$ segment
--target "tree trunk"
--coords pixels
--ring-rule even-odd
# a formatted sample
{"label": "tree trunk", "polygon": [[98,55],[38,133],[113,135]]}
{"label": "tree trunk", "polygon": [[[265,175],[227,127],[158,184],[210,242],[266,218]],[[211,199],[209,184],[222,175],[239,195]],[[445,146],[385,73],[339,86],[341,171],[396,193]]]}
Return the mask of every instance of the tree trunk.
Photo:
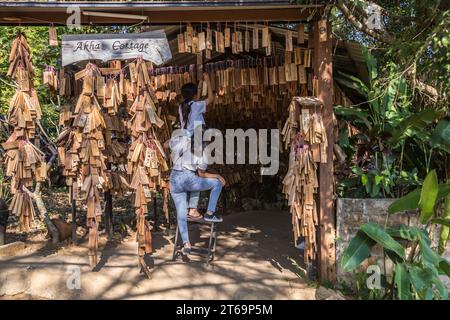
{"label": "tree trunk", "polygon": [[41,188],[41,183],[37,181],[36,185],[35,190],[34,192],[29,191],[24,185],[23,190],[29,194],[31,198],[35,201],[37,209],[43,218],[48,231],[50,234],[52,238],[52,243],[56,245],[59,241],[59,234],[58,230],[52,222],[49,216],[46,208],[42,199],[42,195],[40,190]]}
{"label": "tree trunk", "polygon": [[0,225],[0,246],[3,245],[4,245],[5,241],[5,236],[6,228],[4,226]]}
{"label": "tree trunk", "polygon": [[5,236],[7,224],[9,213],[8,206],[4,200],[0,198],[0,245],[4,245],[5,243]]}

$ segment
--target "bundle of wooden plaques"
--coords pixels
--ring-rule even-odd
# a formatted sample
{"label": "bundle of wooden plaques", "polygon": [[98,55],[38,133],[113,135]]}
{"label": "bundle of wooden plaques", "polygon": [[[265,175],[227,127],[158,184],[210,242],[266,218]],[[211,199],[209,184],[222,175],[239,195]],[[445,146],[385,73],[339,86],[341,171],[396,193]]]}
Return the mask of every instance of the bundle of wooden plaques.
{"label": "bundle of wooden plaques", "polygon": [[152,200],[155,191],[159,188],[167,188],[166,180],[162,179],[162,172],[168,171],[169,168],[166,161],[166,156],[156,133],[157,128],[161,128],[166,123],[158,116],[156,105],[158,102],[152,90],[146,62],[138,58],[136,65],[130,64],[130,74],[135,73],[135,77],[131,76],[132,85],[136,87],[136,91],[140,94],[135,95],[134,101],[130,108],[129,113],[131,118],[128,122],[128,126],[131,131],[131,136],[132,140],[128,155],[128,160],[127,173],[132,177],[130,187],[135,190],[135,195],[134,204],[137,220],[137,239],[139,248],[138,253],[141,258],[146,253],[152,253],[151,238],[151,232],[149,223],[145,220],[145,216],[148,212],[147,204]]}
{"label": "bundle of wooden plaques", "polygon": [[[281,121],[285,119],[285,107],[296,94],[307,95],[313,93],[313,78],[311,70],[311,49],[296,48],[293,59],[293,52],[287,52],[285,56],[278,56],[266,58],[231,60],[205,64],[202,70],[209,74],[213,91],[217,94],[213,105],[208,108],[207,116],[209,121],[221,124],[225,123],[236,126],[244,125],[250,118],[254,127],[260,121],[263,126],[265,121]],[[175,98],[179,95],[182,85],[188,82],[195,82],[198,77],[198,66],[191,65],[183,67],[173,67],[159,68],[152,71],[151,78],[156,96],[161,103],[176,103]],[[229,112],[230,108],[234,112]]]}
{"label": "bundle of wooden plaques", "polygon": [[[250,52],[251,50],[264,49],[266,55],[271,55],[273,51],[272,36],[268,24],[261,26],[255,22],[252,26],[247,23],[245,25],[234,23],[232,31],[228,24],[223,25],[218,22],[214,31],[211,27],[211,23],[207,23],[205,30],[202,25],[195,27],[190,24],[187,24],[185,31],[178,34],[178,53],[185,53],[202,54],[204,51],[206,59],[211,59],[213,50],[219,53],[224,53],[227,48],[231,48],[232,54],[239,54],[245,52]],[[293,51],[293,34],[292,30],[286,30],[285,35],[285,51]],[[304,32],[304,25],[298,24],[297,42],[302,45],[305,39]]]}
{"label": "bundle of wooden plaques", "polygon": [[46,177],[46,168],[45,155],[33,144],[32,139],[37,139],[36,130],[36,123],[42,115],[40,106],[36,92],[33,86],[33,80],[34,74],[29,47],[25,35],[19,32],[13,42],[9,58],[10,66],[8,70],[8,76],[16,78],[17,86],[16,91],[10,103],[7,120],[9,125],[14,129],[10,137],[2,145],[6,153],[6,176],[12,177],[11,182],[11,191],[13,198],[9,208],[11,212],[19,216],[20,228],[25,231],[29,231],[34,215],[34,211],[32,201],[28,194],[24,192],[23,187],[31,187],[34,181],[45,181]]}
{"label": "bundle of wooden plaques", "polygon": [[317,162],[327,162],[326,152],[327,146],[326,130],[323,124],[321,115],[322,103],[316,97],[294,97],[289,107],[289,117],[287,120],[282,132],[283,138],[286,148],[290,147],[289,164],[289,169],[283,181],[283,192],[288,200],[288,203],[291,208],[294,237],[296,245],[299,237],[303,237],[305,244],[304,259],[306,263],[316,258],[317,249],[316,238],[316,227],[318,223],[317,210],[314,194],[316,193],[318,188],[317,172]]}
{"label": "bundle of wooden plaques", "polygon": [[83,90],[77,101],[73,114],[73,120],[72,127],[65,129],[57,139],[59,159],[64,166],[64,173],[69,190],[69,197],[70,201],[77,199],[85,200],[87,205],[87,225],[89,229],[89,259],[91,267],[97,264],[97,257],[98,227],[102,215],[101,200],[101,192],[109,189],[109,182],[106,163],[107,158],[104,134],[106,125],[102,110],[96,95],[98,87],[94,86],[96,79],[102,75],[99,69],[95,64],[89,64],[77,76],[83,80]]}
{"label": "bundle of wooden plaques", "polygon": [[[72,93],[80,91],[81,93],[75,106],[65,102],[60,113],[60,125],[67,127],[57,139],[59,159],[64,168],[66,182],[70,189],[70,199],[87,201],[88,209],[88,226],[90,230],[90,265],[96,264],[97,230],[101,213],[100,200],[100,191],[109,191],[118,196],[130,189],[135,190],[134,205],[136,209],[137,227],[137,236],[140,257],[152,251],[150,225],[145,219],[148,204],[155,195],[154,191],[158,190],[162,191],[164,201],[163,210],[168,217],[168,164],[160,142],[168,139],[171,133],[167,125],[167,115],[161,115],[162,109],[156,107],[158,101],[154,93],[149,73],[153,65],[139,58],[129,63],[122,69],[121,61],[109,61],[109,67],[101,68],[89,63],[85,69],[73,74],[68,71],[60,72],[60,92],[62,87],[67,98]],[[61,81],[73,83],[73,88],[68,89]],[[77,86],[81,79],[83,80],[81,91]]]}

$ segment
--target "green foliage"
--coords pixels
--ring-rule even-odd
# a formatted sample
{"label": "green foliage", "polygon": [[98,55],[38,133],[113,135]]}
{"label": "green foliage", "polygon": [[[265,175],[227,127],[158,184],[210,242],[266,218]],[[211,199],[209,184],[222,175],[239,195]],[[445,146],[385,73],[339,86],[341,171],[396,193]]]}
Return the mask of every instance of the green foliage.
{"label": "green foliage", "polygon": [[393,129],[392,136],[389,143],[393,146],[397,146],[400,142],[408,137],[412,137],[416,134],[422,134],[429,124],[434,122],[445,115],[445,110],[440,110],[426,109],[416,113],[412,114],[407,117],[399,123],[397,127]]}
{"label": "green foliage", "polygon": [[444,207],[444,214],[442,219],[434,219],[434,223],[442,224],[439,239],[439,244],[438,251],[440,255],[444,252],[447,245],[448,240],[450,236],[450,223],[449,225],[450,217],[450,192],[445,196]]}
{"label": "green foliage", "polygon": [[[433,169],[426,177],[421,188],[394,202],[389,209],[391,214],[406,209],[419,209],[423,227],[409,227],[405,225],[386,228],[371,222],[363,224],[344,252],[341,263],[344,271],[356,270],[364,260],[370,256],[372,247],[376,244],[382,247],[385,254],[395,265],[392,284],[385,287],[387,291],[391,290],[390,296],[399,300],[422,299],[448,299],[448,293],[439,276],[443,275],[450,276],[450,264],[446,259],[440,256],[441,252],[432,247],[429,232],[426,224],[431,223],[441,224],[442,228],[450,226],[450,220],[447,216],[447,211],[444,218],[439,217],[436,209],[439,203],[438,199],[443,197],[447,200],[450,193],[449,184],[438,185],[436,173]],[[405,248],[410,248],[411,252],[406,257]]]}
{"label": "green foliage", "polygon": [[[421,194],[421,187],[396,200],[389,206],[388,211],[389,214],[392,214],[403,211],[410,211],[414,210],[418,208]],[[447,196],[450,192],[450,183],[438,184],[438,190],[437,201],[443,197]]]}
{"label": "green foliage", "polygon": [[421,214],[420,215],[420,219],[421,223],[426,224],[431,217],[434,211],[434,207],[436,200],[438,196],[438,181],[436,171],[432,170],[426,177],[423,183],[420,196],[419,205],[420,210]]}
{"label": "green foliage", "polygon": [[409,286],[410,286],[410,280],[411,282],[407,269],[406,265],[403,263],[398,263],[396,264],[395,275],[395,283],[397,288],[398,298],[400,300],[410,300],[411,298],[411,294]]}
{"label": "green foliage", "polygon": [[360,229],[356,235],[351,241],[347,249],[344,253],[342,259],[342,266],[344,271],[349,271],[353,270],[363,262],[370,254],[372,248],[375,243],[376,242],[367,236]]}
{"label": "green foliage", "polygon": [[[431,168],[436,168],[437,175],[448,179],[448,159],[450,152],[450,120],[448,116],[450,85],[450,52],[449,48],[450,8],[448,3],[439,0],[423,1],[410,0],[401,2],[356,0],[357,1],[337,1],[330,14],[333,26],[333,33],[337,39],[356,41],[362,46],[367,69],[367,79],[364,71],[358,70],[357,74],[345,74],[339,71],[333,75],[338,86],[351,89],[352,96],[362,99],[354,106],[335,106],[335,113],[340,120],[350,124],[358,132],[356,136],[339,139],[339,144],[346,153],[350,168],[359,167],[358,172],[346,173],[339,183],[338,190],[340,196],[390,197],[400,196],[415,189]],[[381,15],[381,29],[372,29],[367,24],[370,5],[373,9],[374,3]],[[368,26],[372,33],[357,27],[354,20]],[[353,16],[350,20],[342,6],[346,7]],[[341,127],[340,135],[348,135],[349,131]]]}
{"label": "green foliage", "polygon": [[[341,130],[340,134],[347,137],[340,137],[340,145],[347,153],[348,158],[353,162],[352,173],[360,178],[360,184],[365,190],[368,197],[392,197],[405,190],[411,190],[420,183],[419,173],[426,173],[431,164],[432,159],[439,163],[442,156],[446,159],[449,141],[448,137],[450,129],[449,122],[444,118],[448,111],[443,109],[425,109],[415,112],[412,107],[410,95],[412,91],[405,79],[399,72],[399,67],[391,62],[389,67],[393,75],[387,79],[380,79],[375,57],[365,49],[364,54],[369,75],[369,85],[365,84],[354,76],[338,73],[336,79],[338,83],[356,91],[363,96],[366,102],[357,107],[336,106],[334,110],[336,115],[342,120],[347,121],[360,130],[355,139],[348,139],[348,129]],[[437,166],[441,171],[445,170],[445,164]],[[345,190],[349,190],[345,184],[340,186]]]}
{"label": "green foliage", "polygon": [[[355,41],[365,46],[378,48],[375,52],[379,66],[386,66],[378,70],[379,77],[388,78],[392,75],[389,67],[391,63],[402,66],[401,72],[408,70],[423,82],[436,88],[442,94],[447,92],[447,100],[450,87],[450,63],[449,36],[450,12],[448,2],[437,0],[418,1],[414,0],[407,0],[400,3],[396,1],[382,0],[375,3],[382,8],[382,31],[377,33],[381,35],[381,40],[373,37],[356,29],[352,23],[335,7],[330,16],[334,27],[333,32],[338,39]],[[367,10],[372,1],[362,0],[343,1],[354,14],[357,19],[364,23],[364,19],[368,17]],[[390,44],[386,39],[389,34],[394,40]]]}
{"label": "green foliage", "polygon": [[431,136],[431,144],[433,148],[439,148],[446,152],[450,154],[450,122],[448,118],[447,119],[443,119],[438,122]]}

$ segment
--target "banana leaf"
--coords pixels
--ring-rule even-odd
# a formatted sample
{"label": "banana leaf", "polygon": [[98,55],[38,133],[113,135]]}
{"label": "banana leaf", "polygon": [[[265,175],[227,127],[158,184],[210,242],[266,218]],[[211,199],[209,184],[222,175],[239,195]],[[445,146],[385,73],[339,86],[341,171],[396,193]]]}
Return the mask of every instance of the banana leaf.
{"label": "banana leaf", "polygon": [[439,263],[439,269],[445,274],[449,277],[450,277],[450,264],[447,260],[443,258]]}
{"label": "banana leaf", "polygon": [[384,248],[388,249],[396,253],[400,258],[405,259],[405,252],[403,246],[392,238],[382,227],[374,223],[370,222],[361,226],[361,231],[362,231]]}
{"label": "banana leaf", "polygon": [[397,289],[397,293],[399,301],[400,300],[411,300],[410,284],[410,280],[408,272],[406,267],[404,263],[398,263],[396,264],[395,273],[395,282]]}
{"label": "banana leaf", "polygon": [[[391,203],[391,204],[388,208],[388,213],[391,214],[404,211],[411,211],[416,209],[419,207],[419,203],[421,191],[421,189],[419,188],[398,199]],[[442,183],[444,184],[439,184],[438,189],[438,195],[437,200],[445,196],[450,193],[450,183]]]}
{"label": "banana leaf", "polygon": [[450,121],[447,119],[441,119],[437,124],[431,136],[431,146],[435,148],[439,148],[443,150],[448,153],[450,153]]}
{"label": "banana leaf", "polygon": [[432,219],[431,222],[434,223],[442,225],[444,227],[450,227],[450,218],[434,218],[436,219]]}
{"label": "banana leaf", "polygon": [[376,58],[372,55],[366,47],[362,46],[362,52],[368,69],[370,81],[371,81],[372,84],[372,81],[377,78],[378,74],[377,66],[377,62]]}
{"label": "banana leaf", "polygon": [[427,109],[411,115],[398,124],[398,126],[394,128],[392,136],[389,141],[392,146],[397,146],[400,141],[405,138],[413,136],[416,133],[425,130],[426,126],[445,115],[445,111],[439,110]]}
{"label": "banana leaf", "polygon": [[[449,220],[450,222],[450,194],[445,195],[444,208],[444,219],[436,219],[434,220],[439,220],[439,222],[434,222],[436,223],[442,224],[440,232],[438,249],[438,253],[441,254],[445,251],[449,237],[450,233],[450,224]],[[445,223],[443,222],[448,221]]]}
{"label": "banana leaf", "polygon": [[439,265],[442,259],[431,247],[431,242],[428,236],[425,232],[420,232],[419,235],[419,242],[422,261],[423,264],[431,269],[435,269],[440,267]]}
{"label": "banana leaf", "polygon": [[350,242],[348,246],[344,251],[341,262],[341,265],[344,271],[348,272],[353,270],[361,264],[370,254],[372,248],[375,244],[375,242],[363,232],[359,230],[354,238]]}
{"label": "banana leaf", "polygon": [[407,240],[412,241],[418,240],[418,233],[421,231],[417,228],[415,227],[410,227],[403,225],[401,225],[397,227],[387,227],[386,231],[390,236],[400,238]]}
{"label": "banana leaf", "polygon": [[420,219],[421,223],[425,224],[429,221],[433,214],[435,205],[438,195],[438,180],[437,175],[435,170],[431,170],[426,176],[422,186],[419,203],[420,213]]}
{"label": "banana leaf", "polygon": [[427,290],[431,285],[433,277],[433,275],[430,269],[425,268],[421,268],[417,266],[412,266],[409,270],[410,279],[413,286],[415,290],[423,300],[427,295],[426,294]]}
{"label": "banana leaf", "polygon": [[369,116],[370,116],[368,112],[358,108],[348,107],[344,107],[340,105],[334,107],[334,112],[337,116],[341,116],[346,118],[349,119],[358,121],[365,124],[369,131],[373,128],[369,120]]}
{"label": "banana leaf", "polygon": [[352,75],[347,74],[340,71],[339,71],[335,74],[334,78],[338,83],[347,87],[351,89],[355,90],[363,96],[367,98],[369,93],[369,90],[365,84],[358,78]]}
{"label": "banana leaf", "polygon": [[433,276],[432,281],[438,291],[439,294],[441,299],[446,300],[448,300],[448,293],[446,288],[442,281],[441,281],[439,277],[435,276]]}

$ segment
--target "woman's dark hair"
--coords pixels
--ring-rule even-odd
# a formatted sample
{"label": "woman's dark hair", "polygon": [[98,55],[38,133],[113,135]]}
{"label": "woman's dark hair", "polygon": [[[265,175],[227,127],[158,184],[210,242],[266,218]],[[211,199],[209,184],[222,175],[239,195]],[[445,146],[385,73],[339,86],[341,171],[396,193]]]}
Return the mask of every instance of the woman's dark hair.
{"label": "woman's dark hair", "polygon": [[[184,125],[183,129],[186,129],[187,127],[188,118],[191,110],[190,102],[192,101],[197,94],[197,86],[193,83],[188,83],[183,85],[181,89],[181,93],[184,99],[181,105],[181,112],[184,123]],[[181,123],[181,118],[180,121]]]}

